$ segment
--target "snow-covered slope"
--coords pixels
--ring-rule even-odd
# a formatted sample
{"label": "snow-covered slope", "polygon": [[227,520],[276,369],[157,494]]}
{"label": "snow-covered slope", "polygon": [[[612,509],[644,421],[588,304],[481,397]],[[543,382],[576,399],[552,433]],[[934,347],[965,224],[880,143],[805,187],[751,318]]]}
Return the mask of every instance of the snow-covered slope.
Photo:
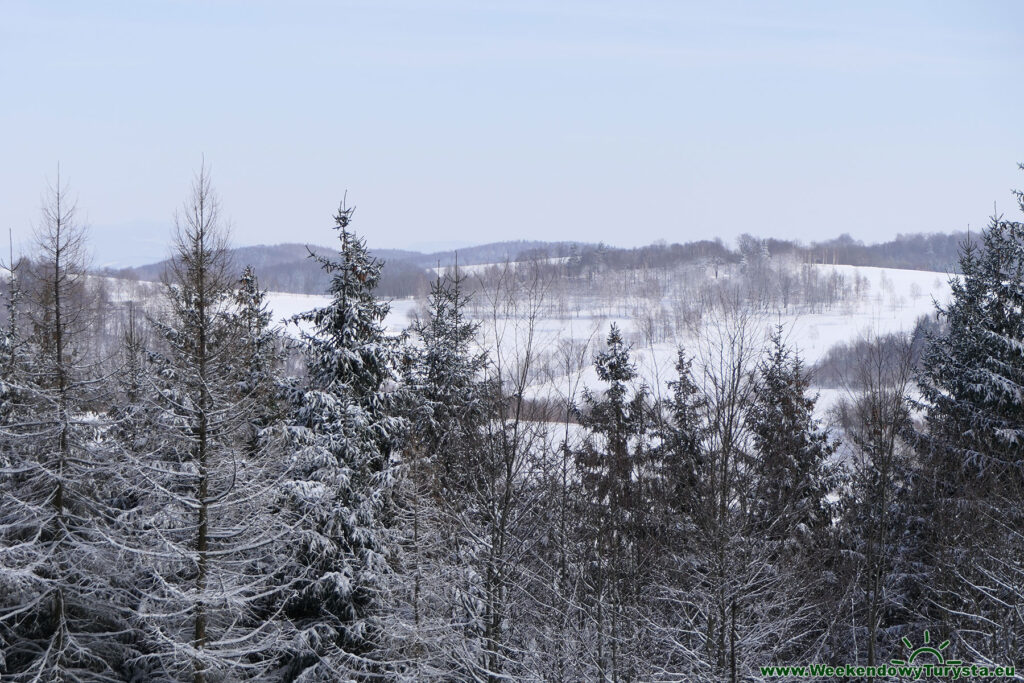
{"label": "snow-covered slope", "polygon": [[[753,324],[764,334],[774,325],[783,324],[790,344],[797,348],[808,367],[818,361],[834,344],[855,340],[858,336],[868,334],[882,335],[893,332],[911,330],[919,316],[934,314],[934,302],[945,303],[950,297],[949,276],[944,273],[869,267],[816,265],[820,275],[841,274],[851,281],[859,277],[865,285],[862,297],[837,304],[830,309],[796,310],[757,314]],[[584,311],[565,318],[540,318],[535,325],[536,341],[542,355],[553,356],[560,343],[570,340],[591,342],[590,357],[607,334],[610,324],[614,322],[633,338],[633,354],[644,379],[657,390],[664,390],[665,383],[674,377],[673,366],[679,344],[692,356],[700,353],[699,331],[673,342],[646,343],[637,320],[626,317],[607,316]],[[268,303],[277,322],[328,303],[330,297],[324,296],[269,292]],[[389,330],[396,334],[406,328],[420,303],[411,298],[393,301],[387,323]],[[532,389],[535,397],[561,395],[573,379],[555,371],[545,375]],[[599,384],[592,365],[582,375],[582,385],[597,388]],[[835,401],[836,391],[822,391],[821,408]],[[491,330],[486,344],[494,344],[495,330]]]}
{"label": "snow-covered slope", "polygon": [[[935,302],[946,303],[950,296],[949,278],[945,273],[849,266],[818,266],[824,276],[834,271],[851,279],[858,276],[867,282],[866,293],[860,299],[839,304],[829,310],[776,312],[752,314],[752,323],[758,332],[766,334],[772,326],[783,324],[788,342],[798,350],[806,365],[810,366],[822,358],[831,347],[838,343],[852,341],[863,335],[878,335],[911,330],[920,316],[934,314]],[[542,343],[552,346],[562,339],[591,340],[598,345],[607,334],[609,325],[615,321],[627,334],[633,333],[633,356],[642,376],[653,388],[663,390],[667,381],[673,378],[677,349],[681,345],[688,354],[699,356],[701,351],[700,331],[672,342],[644,343],[635,320],[623,317],[585,318],[571,319],[542,319],[537,323]],[[570,381],[569,377],[556,375],[535,387],[534,393],[537,397],[562,393]],[[583,373],[583,385],[598,387],[596,371],[592,366]],[[831,393],[823,392],[822,408],[831,402]]]}
{"label": "snow-covered slope", "polygon": [[904,270],[849,266],[816,266],[822,270],[839,272],[852,278],[857,274],[869,281],[870,287],[863,300],[851,306],[844,305],[838,310],[821,313],[784,315],[778,320],[789,327],[791,343],[799,349],[802,357],[809,364],[816,362],[836,343],[849,341],[866,332],[882,335],[899,331],[909,331],[920,316],[934,314],[934,302],[946,303],[950,296],[949,275],[927,271]]}

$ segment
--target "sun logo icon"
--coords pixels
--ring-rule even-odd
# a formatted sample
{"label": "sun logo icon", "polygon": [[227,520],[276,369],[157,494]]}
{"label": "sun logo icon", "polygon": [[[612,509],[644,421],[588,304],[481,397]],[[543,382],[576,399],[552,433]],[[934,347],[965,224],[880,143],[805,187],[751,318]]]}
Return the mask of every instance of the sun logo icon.
{"label": "sun logo icon", "polygon": [[919,656],[925,654],[929,654],[936,658],[938,665],[945,665],[954,666],[962,664],[962,660],[946,660],[941,652],[948,648],[950,644],[949,639],[944,641],[936,647],[930,646],[930,630],[924,630],[924,644],[915,649],[911,641],[906,636],[901,639],[906,648],[911,651],[907,660],[897,659],[892,660],[892,664],[903,665],[912,665]]}

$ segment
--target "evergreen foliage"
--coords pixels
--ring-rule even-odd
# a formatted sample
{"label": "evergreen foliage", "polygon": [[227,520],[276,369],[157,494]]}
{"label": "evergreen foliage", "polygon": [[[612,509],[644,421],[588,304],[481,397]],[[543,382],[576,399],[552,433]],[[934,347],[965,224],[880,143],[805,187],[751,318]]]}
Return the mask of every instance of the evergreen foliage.
{"label": "evergreen foliage", "polygon": [[[18,681],[507,681],[761,681],[760,665],[808,662],[875,665],[889,661],[927,629],[969,663],[1010,664],[1024,648],[1024,226],[997,215],[977,242],[965,242],[951,302],[913,332],[863,337],[834,355],[829,387],[845,389],[824,420],[809,370],[765,313],[840,303],[850,290],[840,276],[788,261],[809,254],[784,242],[742,237],[738,254],[716,243],[634,250],[564,245],[565,264],[538,251],[518,263],[437,275],[422,311],[403,335],[388,329],[390,304],[379,299],[382,265],[350,227],[354,211],[343,203],[334,218],[339,252],[310,251],[331,296],[327,305],[292,318],[291,339],[275,326],[255,269],[232,263],[216,196],[204,166],[176,222],[174,251],[160,294],[113,292],[85,271],[84,236],[62,186],[47,199],[34,260],[8,264],[7,319],[0,329],[0,679]],[[574,290],[597,303],[595,319],[616,314],[599,288],[636,286],[634,333],[613,323],[598,354],[590,347],[606,324],[596,319],[589,339],[551,337],[546,320],[571,315],[563,295]],[[699,330],[675,356],[675,376],[665,384],[631,348],[634,338],[656,344],[682,329]],[[700,289],[673,281],[680,261],[703,277]],[[829,247],[838,261],[864,248],[843,238]],[[685,295],[672,324],[665,298]]]}
{"label": "evergreen foliage", "polygon": [[412,323],[404,374],[409,393],[410,433],[404,450],[406,470],[400,493],[402,528],[401,576],[395,577],[394,599],[397,605],[389,627],[406,664],[400,667],[400,675],[409,680],[469,675],[462,646],[474,610],[466,607],[474,601],[464,589],[471,580],[460,535],[471,503],[470,493],[476,485],[472,465],[483,443],[483,424],[487,417],[489,396],[484,379],[486,355],[475,347],[480,324],[469,319],[466,310],[465,277],[457,269],[437,278],[431,289],[424,315]]}
{"label": "evergreen foliage", "polygon": [[806,547],[813,546],[815,533],[819,535],[830,526],[834,514],[827,503],[827,496],[836,486],[835,467],[829,460],[837,447],[814,415],[816,397],[809,395],[810,380],[799,357],[784,343],[782,326],[778,326],[770,337],[766,356],[759,368],[758,390],[747,415],[747,422],[752,436],[753,456],[752,475],[755,480],[750,508],[756,529],[772,539],[802,541]]}
{"label": "evergreen foliage", "polygon": [[617,324],[612,324],[606,343],[607,349],[597,354],[595,361],[598,377],[606,386],[599,396],[585,389],[580,421],[588,434],[583,446],[575,455],[581,486],[580,512],[588,527],[590,552],[589,563],[590,601],[596,628],[594,660],[599,677],[629,678],[637,676],[634,627],[641,589],[650,576],[657,538],[656,511],[658,504],[659,482],[652,478],[653,451],[649,440],[654,427],[652,402],[646,385],[635,386],[637,371]]}
{"label": "evergreen foliage", "polygon": [[[980,244],[964,243],[960,260],[962,278],[951,278],[952,302],[938,310],[947,323],[945,334],[933,335],[924,356],[918,382],[927,428],[919,437],[923,471],[915,491],[927,528],[918,540],[921,552],[933,566],[923,609],[941,633],[955,634],[980,658],[989,661],[1012,657],[1024,647],[1024,620],[1020,619],[1024,593],[1020,588],[1021,566],[1012,553],[1021,548],[1019,530],[1024,514],[1020,501],[1024,491],[1024,266],[1024,223],[996,215],[981,235]],[[1024,211],[1024,195],[1016,193],[1020,208]]]}
{"label": "evergreen foliage", "polygon": [[286,674],[289,680],[333,680],[376,670],[382,638],[380,631],[384,584],[393,556],[393,496],[398,470],[397,453],[407,425],[398,414],[398,343],[386,335],[384,325],[389,305],[374,298],[373,290],[380,276],[381,264],[369,256],[363,241],[348,228],[353,210],[342,205],[334,218],[341,246],[337,259],[311,254],[331,276],[329,305],[298,316],[293,321],[301,326],[307,362],[308,386],[295,392],[295,423],[290,433],[296,450],[294,468],[285,486],[292,507],[305,521],[293,554],[295,588],[284,609],[299,631],[290,647],[292,657]]}

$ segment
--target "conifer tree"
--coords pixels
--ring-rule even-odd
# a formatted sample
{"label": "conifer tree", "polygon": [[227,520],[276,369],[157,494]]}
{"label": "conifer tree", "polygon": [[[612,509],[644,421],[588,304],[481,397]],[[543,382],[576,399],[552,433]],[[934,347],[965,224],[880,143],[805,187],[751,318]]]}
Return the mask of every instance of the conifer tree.
{"label": "conifer tree", "polygon": [[305,326],[302,333],[307,361],[308,388],[297,392],[293,439],[297,449],[295,470],[285,487],[292,506],[304,518],[303,533],[295,548],[290,571],[296,578],[296,589],[284,607],[298,629],[298,636],[289,646],[291,657],[286,675],[289,680],[338,680],[378,669],[383,645],[380,630],[385,582],[393,557],[393,494],[399,472],[396,455],[407,426],[400,414],[397,367],[399,358],[397,340],[387,335],[384,324],[390,305],[375,298],[373,291],[380,279],[381,263],[370,256],[363,241],[348,228],[354,211],[343,204],[334,218],[341,248],[336,258],[312,255],[331,277],[329,305],[295,317],[295,322]]}
{"label": "conifer tree", "polygon": [[637,372],[617,325],[612,324],[607,340],[607,349],[595,357],[598,378],[607,386],[599,397],[585,391],[581,421],[589,436],[576,456],[582,491],[581,512],[590,529],[592,609],[596,632],[594,662],[599,677],[630,678],[638,675],[638,653],[635,649],[635,610],[643,581],[649,577],[656,529],[651,518],[650,475],[651,451],[649,441],[653,425],[649,393],[645,385],[635,386]]}
{"label": "conifer tree", "polygon": [[59,177],[44,206],[36,241],[38,250],[27,299],[31,333],[20,340],[17,323],[19,285],[14,282],[9,303],[10,324],[4,341],[3,420],[0,430],[0,639],[0,678],[15,680],[117,680],[121,654],[117,639],[109,637],[124,627],[124,597],[108,579],[111,557],[103,540],[107,533],[103,497],[99,492],[109,473],[109,459],[97,437],[101,425],[86,414],[88,402],[97,395],[97,373],[84,357],[89,327],[85,294],[85,230],[75,217],[75,207]]}
{"label": "conifer tree", "polygon": [[676,527],[690,523],[696,511],[701,477],[705,475],[706,460],[703,451],[706,429],[705,400],[693,377],[692,360],[680,349],[674,366],[678,377],[667,384],[671,395],[658,406],[657,434],[660,442],[657,455],[661,470],[662,489],[668,512],[676,520],[671,524]]}
{"label": "conifer tree", "polygon": [[438,279],[431,289],[427,319],[419,321],[413,326],[413,334],[419,343],[419,358],[415,361],[419,371],[416,385],[422,416],[416,431],[430,460],[438,492],[442,497],[457,498],[467,487],[466,455],[472,448],[479,448],[481,422],[486,414],[488,394],[483,382],[486,354],[473,348],[480,325],[469,318],[466,309],[469,300],[465,292],[465,277],[456,268],[454,272]]}
{"label": "conifer tree", "polygon": [[389,628],[398,639],[402,657],[410,662],[402,668],[402,676],[414,681],[466,673],[459,658],[466,620],[465,597],[459,588],[465,583],[464,545],[460,539],[472,484],[471,464],[481,446],[489,396],[483,381],[486,355],[474,347],[480,324],[469,319],[466,310],[465,277],[457,269],[437,278],[431,289],[425,316],[413,323],[404,380],[410,391],[410,433],[404,449],[406,472],[400,491],[402,570],[395,596],[398,606]]}
{"label": "conifer tree", "polygon": [[[996,215],[981,235],[981,244],[964,243],[960,260],[961,278],[951,278],[952,301],[938,312],[946,321],[946,332],[930,338],[918,380],[927,429],[920,441],[922,469],[915,494],[927,523],[921,539],[923,555],[933,568],[923,606],[937,632],[953,637],[980,661],[1009,660],[1024,647],[1024,622],[1020,617],[1024,596],[1019,587],[1021,566],[1005,558],[1020,546],[1020,535],[1012,530],[1024,522],[1024,409],[1024,225]],[[1016,193],[1020,208],[1024,211],[1024,195]]]}
{"label": "conifer tree", "polygon": [[[654,508],[657,512],[658,530],[658,553],[655,580],[647,591],[648,603],[656,607],[650,621],[654,642],[662,644],[654,660],[661,677],[693,671],[695,667],[685,651],[686,646],[679,647],[693,631],[693,615],[682,609],[697,591],[702,561],[695,545],[701,537],[706,505],[709,460],[706,456],[707,407],[705,398],[693,375],[693,360],[680,348],[675,362],[676,378],[668,383],[669,394],[657,406],[655,465],[659,480],[658,495]],[[675,643],[678,647],[668,647],[665,643]]]}
{"label": "conifer tree", "polygon": [[[148,436],[123,445],[128,461],[121,475],[124,489],[138,491],[136,506],[122,515],[134,535],[128,550],[139,567],[134,625],[140,636],[134,670],[138,676],[190,678],[197,683],[221,679],[240,680],[265,677],[280,664],[281,640],[290,633],[286,621],[266,612],[267,601],[289,587],[270,571],[287,546],[292,522],[276,512],[277,483],[285,466],[281,454],[265,444],[255,448],[248,430],[259,385],[240,385],[241,365],[246,359],[247,332],[240,327],[234,303],[235,284],[226,247],[227,236],[207,169],[203,166],[194,179],[191,196],[176,219],[175,249],[165,284],[169,314],[150,320],[156,343],[147,351],[152,374],[146,379],[150,409],[141,416]],[[257,324],[256,334],[267,332]]]}
{"label": "conifer tree", "polygon": [[486,419],[482,420],[480,447],[469,449],[470,459],[461,483],[465,497],[459,514],[450,518],[458,522],[458,564],[466,569],[459,573],[458,593],[466,623],[459,666],[469,672],[470,679],[492,682],[524,677],[523,660],[528,647],[524,642],[526,614],[524,604],[527,581],[526,551],[536,531],[531,525],[541,492],[535,479],[538,460],[544,456],[546,430],[543,415],[529,399],[539,356],[536,321],[544,306],[548,281],[536,264],[505,265],[481,291],[487,313],[481,336],[492,343],[482,387],[486,392]]}
{"label": "conifer tree", "polygon": [[799,357],[784,342],[781,324],[771,333],[766,357],[760,364],[757,391],[746,418],[752,437],[752,455],[753,497],[749,504],[754,524],[759,531],[776,540],[809,548],[815,543],[814,535],[819,534],[830,525],[832,515],[825,499],[836,485],[835,467],[828,461],[837,447],[814,415],[815,397],[809,395],[810,380]]}
{"label": "conifer tree", "polygon": [[681,443],[680,471],[671,496],[665,535],[678,539],[664,551],[663,570],[648,594],[659,608],[652,627],[655,646],[645,652],[653,679],[687,681],[738,681],[756,678],[757,666],[764,661],[800,661],[810,648],[807,628],[817,607],[807,597],[806,580],[781,561],[780,543],[771,541],[755,524],[748,505],[755,498],[754,437],[748,417],[757,397],[757,363],[762,351],[760,322],[745,305],[732,305],[708,320],[698,343],[699,378],[690,380],[689,363],[683,363],[660,431],[671,437],[663,444]]}
{"label": "conifer tree", "polygon": [[279,328],[273,326],[265,292],[260,288],[259,281],[252,266],[245,266],[233,295],[232,321],[238,331],[238,356],[236,360],[236,372],[238,377],[235,389],[238,399],[246,401],[249,408],[249,450],[253,452],[258,449],[263,430],[280,423],[286,411],[283,400],[284,382],[279,373],[284,359],[284,346]]}

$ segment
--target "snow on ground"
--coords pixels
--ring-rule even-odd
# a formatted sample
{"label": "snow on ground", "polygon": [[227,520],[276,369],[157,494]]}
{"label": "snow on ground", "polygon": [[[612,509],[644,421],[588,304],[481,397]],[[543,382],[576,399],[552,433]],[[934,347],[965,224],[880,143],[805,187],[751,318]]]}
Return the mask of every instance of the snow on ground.
{"label": "snow on ground", "polygon": [[420,303],[413,297],[392,300],[390,306],[390,310],[385,322],[389,331],[396,334],[408,328],[416,312],[420,308]]}
{"label": "snow on ground", "polygon": [[[834,344],[852,341],[865,334],[883,335],[894,332],[911,330],[919,316],[934,314],[934,302],[946,303],[951,295],[946,273],[866,267],[817,265],[824,277],[834,272],[844,275],[850,283],[857,276],[868,281],[867,293],[858,301],[840,303],[829,310],[814,312],[793,310],[759,315],[755,323],[764,334],[774,325],[783,324],[789,343],[798,349],[806,365],[814,365]],[[647,344],[639,340],[637,321],[622,317],[583,313],[574,317],[538,319],[535,329],[535,346],[544,357],[556,358],[559,347],[571,340],[576,343],[591,342],[586,358],[591,359],[606,337],[610,323],[616,322],[627,336],[634,339],[633,356],[642,377],[655,392],[664,392],[668,381],[675,378],[674,366],[678,346],[673,341]],[[268,305],[278,323],[294,315],[329,303],[329,296],[268,292]],[[523,338],[523,321],[499,320],[497,330],[490,319],[482,324],[486,344],[493,347],[498,338],[509,353]],[[535,398],[564,396],[575,378],[554,370],[541,374],[530,393]],[[396,334],[407,328],[420,304],[414,297],[394,300],[386,322],[389,331]],[[595,368],[591,365],[583,371],[579,387],[600,388]],[[818,410],[823,411],[840,397],[841,391],[821,390]],[[677,340],[689,355],[700,355],[700,341],[693,336]],[[490,264],[465,268],[487,268]]]}
{"label": "snow on ground", "polygon": [[865,333],[880,335],[911,330],[919,316],[934,314],[936,301],[943,304],[949,300],[950,288],[947,274],[937,272],[849,266],[817,266],[826,276],[834,270],[852,280],[856,274],[868,279],[870,287],[864,300],[851,306],[843,304],[836,310],[814,314],[796,314],[780,316],[779,321],[787,326],[790,342],[799,349],[801,355],[808,365],[815,363],[835,344],[854,340]]}
{"label": "snow on ground", "polygon": [[[815,312],[793,310],[759,315],[755,323],[764,334],[774,325],[783,324],[789,343],[798,349],[807,367],[816,363],[835,344],[854,340],[867,332],[879,335],[912,329],[918,317],[935,313],[934,302],[945,304],[951,295],[946,273],[866,267],[817,265],[823,277],[838,272],[850,283],[858,276],[868,281],[867,294],[857,301],[841,303],[829,310]],[[608,313],[627,308],[619,302],[595,301],[592,310],[575,311],[573,316],[539,318],[534,329],[534,346],[549,367],[540,370],[530,390],[530,397],[561,400],[571,392],[579,402],[584,386],[598,391],[601,387],[592,359],[608,334],[609,327],[614,321],[633,344],[633,356],[641,376],[655,394],[667,392],[667,382],[675,378],[674,365],[679,344],[689,356],[701,356],[700,335],[691,335],[672,342],[644,343],[638,319]],[[289,334],[297,335],[296,327],[283,324],[295,315],[330,304],[330,296],[275,292],[267,292],[267,303],[275,323],[282,325]],[[523,320],[482,320],[483,344],[493,349],[498,338],[505,353],[516,353],[516,345],[524,342],[525,326]],[[114,301],[144,300],[162,292],[160,283],[140,282],[97,276]],[[406,329],[423,303],[412,297],[393,300],[385,326],[395,335]],[[578,377],[559,370],[559,349],[569,344],[587,344],[587,366]],[[821,416],[845,394],[842,390],[820,388],[817,413]],[[465,267],[468,273],[494,264]],[[570,427],[572,438],[578,438],[579,426]]]}
{"label": "snow on ground", "polygon": [[[946,273],[866,267],[817,265],[824,277],[836,271],[851,281],[858,275],[869,283],[867,294],[858,301],[840,303],[831,310],[815,312],[793,310],[761,315],[757,322],[766,330],[773,325],[784,324],[789,343],[796,347],[807,365],[815,364],[836,343],[851,341],[866,333],[882,334],[910,330],[920,316],[934,313],[934,302],[946,303],[951,295]],[[585,312],[563,318],[541,318],[535,323],[536,344],[542,353],[555,354],[559,346],[569,340],[592,343],[589,358],[605,338],[611,323],[616,322],[627,336],[639,337],[637,321],[625,317]],[[634,358],[647,383],[663,388],[666,381],[674,376],[673,366],[678,344],[667,342],[648,344],[634,340]],[[329,304],[330,296],[275,292],[267,292],[267,301],[275,322],[281,323],[295,315]],[[411,297],[392,301],[386,323],[389,331],[396,334],[407,328],[422,303]],[[115,300],[140,299],[160,286],[155,283],[134,282],[102,277]],[[517,336],[514,329],[521,321],[498,321],[502,329],[494,330],[490,320],[482,326],[491,345],[498,336],[507,342]],[[563,390],[570,378],[555,374],[534,390],[539,394]],[[696,338],[685,338],[677,340],[691,356],[698,353]],[[584,374],[584,386],[598,386],[596,372],[592,366]],[[465,268],[487,268],[493,263]]]}
{"label": "snow on ground", "polygon": [[[328,305],[331,301],[331,297],[326,295],[314,295],[280,292],[267,292],[267,305],[272,314],[272,321],[282,326],[295,315]],[[385,322],[389,332],[396,334],[407,328],[411,320],[409,314],[417,309],[419,303],[413,298],[404,298],[391,301],[391,309]],[[286,326],[289,332],[294,333],[294,326]]]}
{"label": "snow on ground", "polygon": [[268,308],[272,313],[272,319],[275,324],[284,325],[295,315],[325,306],[330,303],[331,297],[323,295],[312,295],[282,292],[267,292],[266,301]]}
{"label": "snow on ground", "polygon": [[[754,321],[760,332],[766,334],[775,325],[783,325],[787,342],[798,350],[807,367],[816,363],[836,344],[853,341],[862,336],[879,335],[912,330],[919,316],[934,314],[936,301],[943,304],[949,300],[950,290],[947,273],[849,266],[818,266],[824,277],[835,271],[852,281],[857,274],[869,283],[866,294],[858,301],[843,302],[828,310],[814,312],[799,310],[759,314]],[[674,365],[679,344],[689,356],[701,356],[702,343],[694,335],[676,341],[648,344],[634,340],[633,355],[641,376],[655,392],[666,392],[666,382],[675,378]],[[615,321],[627,335],[637,331],[636,321],[623,317],[597,317],[589,319],[543,319],[538,322],[538,333],[542,343],[554,347],[559,341],[571,338],[578,341],[591,337],[596,349],[606,337],[610,324]],[[564,395],[571,377],[555,375],[533,387],[532,395],[536,397]],[[600,386],[595,368],[591,365],[583,372],[581,385],[596,389]],[[819,408],[823,411],[839,397],[839,392],[822,391]]]}

